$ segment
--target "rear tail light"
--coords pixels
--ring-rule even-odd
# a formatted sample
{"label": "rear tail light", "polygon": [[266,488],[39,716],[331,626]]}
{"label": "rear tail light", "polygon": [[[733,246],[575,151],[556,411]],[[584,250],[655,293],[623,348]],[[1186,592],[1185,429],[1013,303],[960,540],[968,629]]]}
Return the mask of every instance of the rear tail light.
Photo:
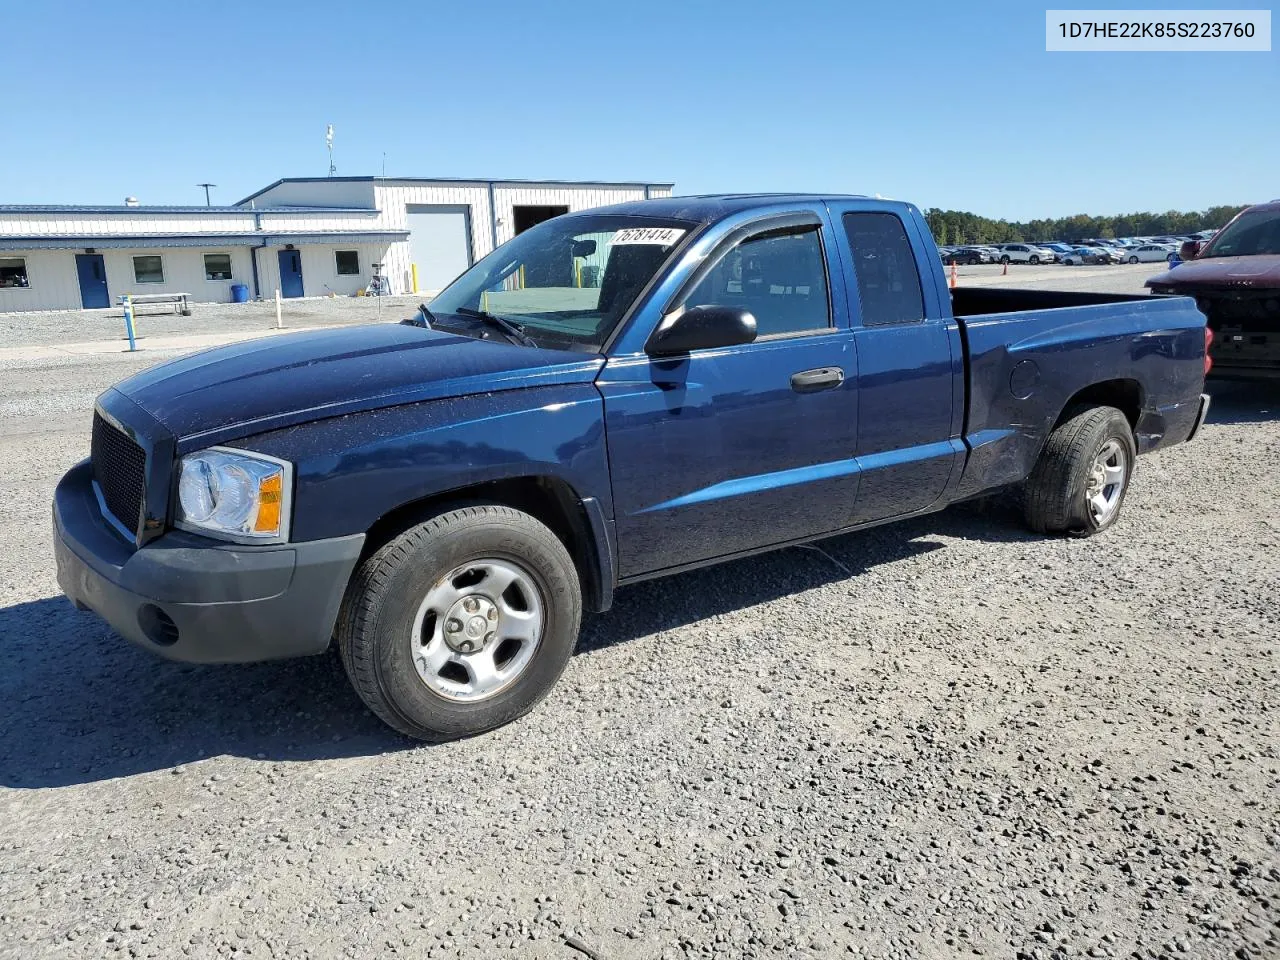
{"label": "rear tail light", "polygon": [[1212,360],[1210,354],[1210,350],[1214,337],[1213,331],[1206,325],[1205,332],[1204,375],[1208,375],[1212,366]]}

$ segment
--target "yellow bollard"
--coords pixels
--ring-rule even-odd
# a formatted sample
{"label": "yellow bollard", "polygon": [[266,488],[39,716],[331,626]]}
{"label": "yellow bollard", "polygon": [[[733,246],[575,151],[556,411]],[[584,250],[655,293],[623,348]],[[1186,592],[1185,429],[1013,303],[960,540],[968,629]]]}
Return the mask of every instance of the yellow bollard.
{"label": "yellow bollard", "polygon": [[416,263],[411,263],[411,283],[412,293],[416,294],[419,292],[418,279],[418,271]]}

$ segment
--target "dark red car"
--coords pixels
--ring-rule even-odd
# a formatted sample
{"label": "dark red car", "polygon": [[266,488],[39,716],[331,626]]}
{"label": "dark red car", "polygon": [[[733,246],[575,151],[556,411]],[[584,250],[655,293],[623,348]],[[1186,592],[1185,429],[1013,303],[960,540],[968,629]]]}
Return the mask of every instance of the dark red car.
{"label": "dark red car", "polygon": [[1280,200],[1253,206],[1241,212],[1198,251],[1193,244],[1184,245],[1183,258],[1194,257],[1149,280],[1145,284],[1153,294],[1174,294],[1194,297],[1215,336],[1211,352],[1215,374],[1242,377],[1280,377]]}

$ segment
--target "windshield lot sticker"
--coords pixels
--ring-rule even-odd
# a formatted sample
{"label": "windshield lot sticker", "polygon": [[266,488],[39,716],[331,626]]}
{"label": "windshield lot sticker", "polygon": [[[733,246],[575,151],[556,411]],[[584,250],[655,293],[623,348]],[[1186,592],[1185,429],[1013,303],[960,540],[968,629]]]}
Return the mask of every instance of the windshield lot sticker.
{"label": "windshield lot sticker", "polygon": [[670,246],[678,240],[686,231],[680,228],[629,228],[616,231],[612,241],[612,246],[641,244],[658,245],[665,248]]}

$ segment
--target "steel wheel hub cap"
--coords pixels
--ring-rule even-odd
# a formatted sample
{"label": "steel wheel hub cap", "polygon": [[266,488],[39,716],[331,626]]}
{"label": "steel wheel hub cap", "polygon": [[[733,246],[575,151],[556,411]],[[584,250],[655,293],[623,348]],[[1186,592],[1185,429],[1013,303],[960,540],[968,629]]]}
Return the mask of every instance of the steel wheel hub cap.
{"label": "steel wheel hub cap", "polygon": [[446,614],[444,639],[450,648],[459,653],[470,653],[483,651],[488,644],[494,640],[500,615],[498,606],[488,597],[481,595],[471,595],[455,602]]}
{"label": "steel wheel hub cap", "polygon": [[1105,442],[1095,457],[1086,483],[1085,496],[1091,514],[1095,522],[1101,524],[1109,520],[1119,506],[1127,478],[1127,458],[1124,448],[1118,440],[1112,439]]}
{"label": "steel wheel hub cap", "polygon": [[414,666],[422,682],[435,693],[454,701],[471,702],[492,697],[512,684],[529,666],[540,642],[545,620],[542,595],[531,573],[512,561],[493,559],[482,559],[457,567],[431,586],[419,607],[409,639]]}

